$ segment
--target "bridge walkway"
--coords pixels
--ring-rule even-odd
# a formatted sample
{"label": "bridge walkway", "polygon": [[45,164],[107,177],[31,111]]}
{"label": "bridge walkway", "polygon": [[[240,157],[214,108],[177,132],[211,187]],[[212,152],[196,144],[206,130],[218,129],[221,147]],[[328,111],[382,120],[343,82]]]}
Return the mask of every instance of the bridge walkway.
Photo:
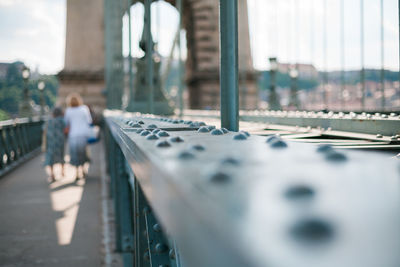
{"label": "bridge walkway", "polygon": [[4,177],[0,179],[0,266],[102,266],[101,188],[101,169],[102,143],[91,147],[91,156],[92,160],[87,179],[78,182],[74,181],[74,168],[68,165],[63,179],[59,168],[57,181],[53,183],[48,183],[46,172],[42,166],[43,154],[35,157]]}

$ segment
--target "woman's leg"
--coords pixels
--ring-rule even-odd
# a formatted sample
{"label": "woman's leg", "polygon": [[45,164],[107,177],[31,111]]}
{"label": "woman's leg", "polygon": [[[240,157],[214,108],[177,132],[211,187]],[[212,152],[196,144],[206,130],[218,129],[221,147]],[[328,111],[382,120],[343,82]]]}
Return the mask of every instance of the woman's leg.
{"label": "woman's leg", "polygon": [[50,171],[50,176],[51,182],[54,182],[55,181],[54,170],[53,166],[55,165],[49,165]]}

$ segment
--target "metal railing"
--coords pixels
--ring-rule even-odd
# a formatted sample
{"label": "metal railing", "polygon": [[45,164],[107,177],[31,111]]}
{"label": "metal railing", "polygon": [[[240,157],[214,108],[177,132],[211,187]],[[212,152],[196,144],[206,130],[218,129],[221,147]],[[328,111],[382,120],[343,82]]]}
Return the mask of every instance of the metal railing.
{"label": "metal railing", "polygon": [[20,118],[22,119],[10,120],[0,122],[0,177],[4,175],[4,174],[18,166],[39,151],[42,143],[42,130],[44,121],[39,118],[27,119],[29,118]]}
{"label": "metal railing", "polygon": [[[263,137],[250,135],[245,132],[232,132],[207,125],[203,122],[108,111],[106,115],[108,162],[116,213],[117,247],[124,256],[126,266],[212,266],[255,266],[330,266],[374,266],[377,261],[385,266],[399,266],[400,258],[397,252],[400,248],[399,213],[398,160],[389,158],[386,154],[339,150],[329,145],[312,145],[286,141],[278,136]],[[367,258],[364,251],[369,251]]]}

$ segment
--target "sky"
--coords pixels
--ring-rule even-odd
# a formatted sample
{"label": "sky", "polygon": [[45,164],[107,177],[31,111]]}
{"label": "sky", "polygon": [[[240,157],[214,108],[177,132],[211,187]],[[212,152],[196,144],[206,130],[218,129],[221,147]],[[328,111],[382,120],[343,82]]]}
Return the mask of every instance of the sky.
{"label": "sky", "polygon": [[[341,0],[326,0],[326,17],[324,11],[324,0],[248,0],[250,36],[254,67],[258,69],[268,69],[268,58],[273,56],[282,62],[294,62],[308,63],[313,62],[319,69],[336,70],[340,69],[342,64],[340,44],[341,40],[340,21]],[[38,68],[41,73],[54,74],[62,70],[64,62],[66,11],[66,0],[0,0],[0,62],[12,62],[20,59],[33,69]],[[360,24],[360,0],[343,0],[345,28],[344,35],[344,69],[359,69],[361,65]],[[380,68],[381,64],[380,41],[380,0],[364,0],[364,16],[365,26],[364,36],[365,44],[364,48],[365,64],[366,68]],[[171,5],[161,2],[152,6],[153,18],[153,32],[154,38],[159,44],[159,51],[162,56],[169,56],[173,39],[176,33],[178,22],[178,15],[176,11]],[[398,49],[398,13],[397,0],[384,0],[384,37],[385,43],[384,64],[387,69],[398,69],[399,54]],[[133,51],[134,56],[141,56],[137,43],[140,38],[142,27],[143,8],[140,3],[132,7]],[[124,54],[127,55],[127,27],[124,27]],[[184,32],[182,32],[183,47],[182,52],[186,54]],[[326,57],[324,57],[324,32],[326,32]],[[326,31],[324,31],[324,17],[326,21]],[[125,17],[124,26],[129,25]]]}

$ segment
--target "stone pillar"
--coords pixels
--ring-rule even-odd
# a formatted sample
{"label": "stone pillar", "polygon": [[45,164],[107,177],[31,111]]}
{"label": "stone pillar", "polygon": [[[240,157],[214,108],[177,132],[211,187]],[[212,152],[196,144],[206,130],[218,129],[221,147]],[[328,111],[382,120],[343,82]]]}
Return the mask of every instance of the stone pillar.
{"label": "stone pillar", "polygon": [[[220,104],[219,75],[219,0],[190,0],[185,2],[184,11],[184,27],[186,27],[188,52],[186,67],[186,79],[189,90],[189,107],[195,109],[218,109]],[[253,109],[257,107],[257,96],[256,77],[252,61],[249,37],[249,30],[247,8],[247,0],[238,0],[238,13],[239,57],[240,87],[241,109]],[[246,80],[246,87],[244,82]]]}
{"label": "stone pillar", "polygon": [[67,19],[66,34],[65,63],[64,68],[58,75],[60,83],[58,103],[64,106],[66,96],[72,92],[77,92],[83,97],[85,104],[89,105],[96,111],[100,111],[105,108],[106,102],[105,96],[103,94],[104,84],[104,15],[103,0],[67,0]]}

